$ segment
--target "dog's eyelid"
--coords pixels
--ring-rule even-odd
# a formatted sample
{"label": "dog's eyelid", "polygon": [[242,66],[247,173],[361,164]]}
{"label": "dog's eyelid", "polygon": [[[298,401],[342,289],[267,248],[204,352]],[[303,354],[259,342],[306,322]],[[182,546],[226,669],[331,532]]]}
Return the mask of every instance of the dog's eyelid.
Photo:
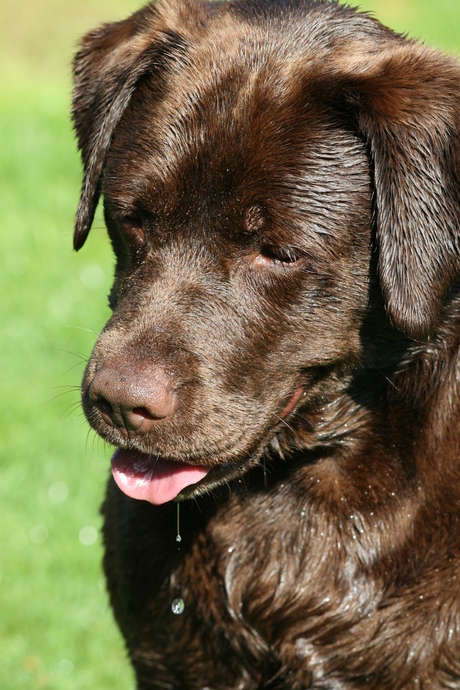
{"label": "dog's eyelid", "polygon": [[253,267],[259,269],[289,270],[304,264],[305,256],[300,252],[296,250],[283,248],[264,246],[257,255],[253,257],[252,264]]}
{"label": "dog's eyelid", "polygon": [[136,253],[144,247],[146,243],[146,233],[145,224],[141,216],[133,214],[134,215],[124,215],[118,222],[119,231],[129,248],[129,252],[132,254],[133,250]]}
{"label": "dog's eyelid", "polygon": [[141,228],[145,231],[156,226],[159,222],[159,216],[155,211],[145,210],[142,208],[133,208],[117,214],[116,219],[119,224],[122,225]]}
{"label": "dog's eyelid", "polygon": [[271,245],[265,245],[262,249],[260,254],[263,258],[274,263],[288,265],[297,263],[302,258],[302,254],[296,249],[288,247],[279,247]]}
{"label": "dog's eyelid", "polygon": [[131,213],[133,214],[128,214],[120,216],[119,220],[120,224],[124,226],[128,225],[132,227],[138,227],[143,228],[143,220],[140,214]]}

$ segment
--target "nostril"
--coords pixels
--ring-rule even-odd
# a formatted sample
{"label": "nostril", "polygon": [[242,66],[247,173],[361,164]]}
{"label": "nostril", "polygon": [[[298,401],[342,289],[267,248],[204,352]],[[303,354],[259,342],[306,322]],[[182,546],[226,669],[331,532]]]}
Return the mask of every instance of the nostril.
{"label": "nostril", "polygon": [[100,412],[111,417],[113,410],[112,405],[105,399],[101,397],[96,401],[96,405]]}
{"label": "nostril", "polygon": [[114,416],[114,410],[112,406],[108,400],[101,396],[97,396],[99,397],[95,401],[94,399],[94,404],[96,408],[101,414],[105,421],[110,424],[115,423]]}
{"label": "nostril", "polygon": [[136,407],[132,409],[133,416],[134,415],[143,418],[147,420],[154,420],[159,418],[157,415],[156,417],[149,412],[146,408],[142,407]]}

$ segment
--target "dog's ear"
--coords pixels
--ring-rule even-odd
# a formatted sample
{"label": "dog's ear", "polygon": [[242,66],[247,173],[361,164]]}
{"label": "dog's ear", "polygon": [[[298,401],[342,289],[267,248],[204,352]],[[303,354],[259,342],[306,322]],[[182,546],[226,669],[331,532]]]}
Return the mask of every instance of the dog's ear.
{"label": "dog's ear", "polygon": [[[175,60],[183,54],[187,41],[185,35],[203,22],[202,14],[206,9],[203,3],[170,0],[166,3],[158,0],[140,10],[125,21],[107,25],[88,34],[84,39],[74,61],[74,82],[72,116],[84,167],[84,177],[74,230],[74,246],[76,250],[82,247],[89,232],[100,195],[101,176],[114,131],[120,121],[141,78],[148,72],[159,74],[168,61]],[[172,29],[175,25],[180,27],[180,34]]]}
{"label": "dog's ear", "polygon": [[357,58],[347,75],[346,97],[347,107],[351,106],[356,128],[367,145],[373,177],[379,278],[388,315],[395,326],[413,338],[425,338],[434,328],[447,293],[460,274],[460,66],[454,59],[415,43],[395,41],[395,47],[370,59]]}
{"label": "dog's ear", "polygon": [[74,229],[74,246],[76,250],[82,247],[90,230],[99,198],[101,177],[106,155],[110,145],[113,133],[127,106],[139,80],[152,65],[157,47],[154,40],[156,11],[152,6],[148,6],[125,21],[107,25],[88,34],[84,39],[74,61],[74,83],[72,115],[84,167],[84,176]]}

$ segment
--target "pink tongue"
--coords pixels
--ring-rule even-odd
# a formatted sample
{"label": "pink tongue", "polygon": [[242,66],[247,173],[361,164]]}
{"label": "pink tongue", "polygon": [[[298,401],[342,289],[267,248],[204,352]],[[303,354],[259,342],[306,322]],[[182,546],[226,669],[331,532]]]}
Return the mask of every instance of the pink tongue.
{"label": "pink tongue", "polygon": [[162,460],[134,451],[118,449],[112,458],[112,474],[119,488],[128,496],[135,499],[144,500],[156,505],[160,505],[174,499],[185,488],[198,482],[205,477],[209,470],[203,467],[190,465],[174,461]]}

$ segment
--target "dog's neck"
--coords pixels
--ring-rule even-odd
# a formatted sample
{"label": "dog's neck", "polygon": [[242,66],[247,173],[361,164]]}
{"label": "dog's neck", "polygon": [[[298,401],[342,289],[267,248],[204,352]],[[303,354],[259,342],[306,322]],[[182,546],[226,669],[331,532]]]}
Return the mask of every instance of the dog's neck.
{"label": "dog's neck", "polygon": [[[290,430],[285,427],[281,430],[280,448],[297,448],[290,459],[296,466],[309,468],[304,477],[318,501],[337,502],[338,509],[345,502],[353,503],[355,511],[371,514],[384,495],[400,501],[402,506],[440,500],[446,491],[460,495],[460,331],[457,302],[453,301],[449,308],[450,318],[443,320],[442,332],[436,333],[424,342],[409,341],[395,333],[394,339],[405,347],[398,353],[398,347],[390,348],[390,355],[386,364],[383,356],[377,353],[375,366],[352,367],[342,372],[338,371],[328,391],[327,381],[321,383],[319,392],[289,421]],[[337,379],[341,376],[341,391],[337,396]]]}

